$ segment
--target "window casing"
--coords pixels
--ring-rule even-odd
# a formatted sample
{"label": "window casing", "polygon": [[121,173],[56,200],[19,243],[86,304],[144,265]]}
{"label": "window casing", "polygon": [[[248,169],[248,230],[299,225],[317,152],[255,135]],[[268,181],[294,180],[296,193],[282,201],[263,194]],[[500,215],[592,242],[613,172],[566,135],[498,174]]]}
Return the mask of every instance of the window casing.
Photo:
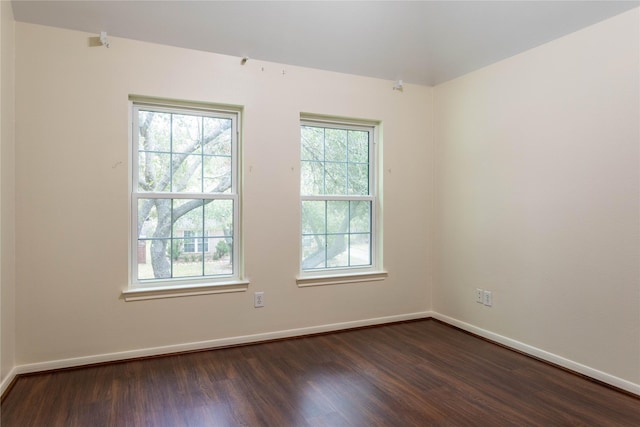
{"label": "window casing", "polygon": [[377,125],[365,124],[302,117],[301,122],[301,261],[301,277],[329,275],[347,275],[371,272],[378,268],[379,256],[376,244],[378,239],[377,214],[378,206],[376,176],[376,147]]}
{"label": "window casing", "polygon": [[238,163],[239,111],[204,107],[200,105],[187,105],[133,100],[132,109],[131,250],[131,288],[136,288],[229,282],[239,279],[239,220],[240,204]]}

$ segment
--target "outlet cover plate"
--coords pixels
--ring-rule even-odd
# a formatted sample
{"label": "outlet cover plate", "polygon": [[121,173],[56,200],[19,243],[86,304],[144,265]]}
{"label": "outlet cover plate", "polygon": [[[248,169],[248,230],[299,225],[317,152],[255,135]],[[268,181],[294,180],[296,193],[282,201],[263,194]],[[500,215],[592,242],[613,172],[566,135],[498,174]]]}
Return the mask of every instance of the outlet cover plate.
{"label": "outlet cover plate", "polygon": [[255,292],[254,297],[254,307],[258,308],[260,307],[264,307],[264,292]]}
{"label": "outlet cover plate", "polygon": [[486,306],[492,306],[493,300],[492,296],[492,292],[490,291],[485,290],[483,293],[483,304]]}

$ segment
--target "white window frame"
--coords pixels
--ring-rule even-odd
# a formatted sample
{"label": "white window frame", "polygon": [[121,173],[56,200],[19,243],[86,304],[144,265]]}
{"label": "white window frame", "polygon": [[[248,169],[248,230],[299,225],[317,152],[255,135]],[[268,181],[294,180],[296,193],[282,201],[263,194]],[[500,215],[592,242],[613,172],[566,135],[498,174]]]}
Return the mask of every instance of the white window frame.
{"label": "white window frame", "polygon": [[[243,272],[241,224],[241,194],[240,169],[241,163],[239,158],[241,109],[195,102],[174,101],[152,98],[130,96],[129,101],[130,133],[130,212],[129,287],[122,292],[126,301],[193,295],[245,291],[250,283],[243,278]],[[137,251],[138,239],[138,220],[137,216],[138,202],[141,199],[158,198],[174,200],[179,199],[233,200],[233,246],[232,250],[233,273],[228,275],[202,276],[183,278],[151,279],[139,280]],[[150,110],[165,113],[187,114],[230,119],[232,123],[231,162],[231,185],[229,193],[141,192],[138,186],[139,171],[138,140],[138,113],[139,109]]]}
{"label": "white window frame", "polygon": [[[303,195],[300,188],[300,213],[299,240],[300,244],[299,257],[299,273],[296,284],[300,287],[338,284],[341,283],[366,282],[382,280],[388,276],[387,272],[382,269],[382,251],[379,244],[382,240],[380,190],[378,171],[380,167],[378,160],[380,123],[372,121],[347,119],[307,114],[301,114],[300,118],[299,127],[307,126],[347,130],[367,131],[369,135],[369,195]],[[303,259],[302,206],[303,201],[371,201],[370,236],[371,253],[370,258],[371,264],[363,266],[338,267],[304,270],[302,264]],[[301,175],[298,180],[301,186]]]}

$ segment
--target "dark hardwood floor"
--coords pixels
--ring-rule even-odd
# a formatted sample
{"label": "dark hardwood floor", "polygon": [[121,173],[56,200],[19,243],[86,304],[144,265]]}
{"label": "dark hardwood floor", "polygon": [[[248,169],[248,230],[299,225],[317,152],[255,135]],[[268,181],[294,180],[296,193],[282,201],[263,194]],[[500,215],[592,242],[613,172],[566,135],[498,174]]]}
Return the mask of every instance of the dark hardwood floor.
{"label": "dark hardwood floor", "polygon": [[133,361],[19,377],[2,404],[1,427],[29,426],[404,426],[640,426],[640,400],[490,343],[433,320],[425,320],[247,346]]}

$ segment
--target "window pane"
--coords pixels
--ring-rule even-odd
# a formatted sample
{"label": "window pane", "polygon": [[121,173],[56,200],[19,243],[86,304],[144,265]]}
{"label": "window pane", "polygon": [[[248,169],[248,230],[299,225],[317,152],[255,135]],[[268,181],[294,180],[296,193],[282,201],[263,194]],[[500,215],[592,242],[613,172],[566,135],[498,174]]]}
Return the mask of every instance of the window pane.
{"label": "window pane", "polygon": [[322,234],[326,233],[326,201],[302,201],[302,234]]}
{"label": "window pane", "polygon": [[205,117],[203,119],[204,133],[203,146],[204,150],[204,154],[228,156],[232,156],[232,121],[228,119]]}
{"label": "window pane", "polygon": [[349,174],[348,181],[349,189],[349,194],[354,195],[369,195],[369,168],[368,164],[351,164],[350,162],[348,169]]}
{"label": "window pane", "polygon": [[209,250],[205,252],[205,262],[204,266],[205,270],[205,275],[229,275],[233,274],[233,239],[229,236],[222,238],[210,238],[206,239],[208,242],[207,246]]}
{"label": "window pane", "polygon": [[173,199],[173,210],[172,217],[174,222],[173,227],[173,236],[176,237],[183,236],[185,231],[188,231],[190,236],[199,237],[203,237],[203,199]]}
{"label": "window pane", "polygon": [[342,195],[346,194],[347,186],[347,163],[326,163],[326,174],[325,176],[326,194],[337,195]]}
{"label": "window pane", "polygon": [[347,162],[347,131],[345,130],[327,128],[325,131],[325,157],[326,161]]}
{"label": "window pane", "polygon": [[172,151],[175,153],[185,153],[189,154],[196,153],[200,153],[200,150],[202,142],[202,118],[198,116],[177,114],[172,114]]}
{"label": "window pane", "polygon": [[349,201],[327,201],[327,233],[344,233],[348,232],[349,222]]}
{"label": "window pane", "polygon": [[350,202],[350,233],[356,233],[361,232],[368,233],[372,230],[370,228],[371,220],[371,213],[370,208],[372,203],[368,201],[356,201],[354,202]]}
{"label": "window pane", "polygon": [[348,249],[347,245],[348,241],[348,234],[338,234],[336,235],[327,235],[327,267],[344,267],[348,266]]}
{"label": "window pane", "polygon": [[[138,232],[137,234],[138,238],[152,237],[156,231],[158,222],[157,213],[154,199],[139,199],[137,213],[138,213],[137,228]],[[170,237],[168,235],[158,237]]]}
{"label": "window pane", "polygon": [[[182,251],[181,248],[185,248],[188,244],[187,239],[174,239],[173,241],[171,254],[173,277],[189,277],[202,276],[203,272],[203,255],[202,251],[193,251],[190,253],[186,251]],[[189,239],[194,245],[196,249],[202,246],[202,242],[203,238],[198,238]]]}
{"label": "window pane", "polygon": [[369,163],[369,133],[365,131],[358,131],[350,130],[348,134],[349,141],[348,142],[348,148],[349,160],[350,162],[365,163]]}
{"label": "window pane", "polygon": [[308,195],[319,195],[324,194],[324,170],[323,163],[319,162],[315,162],[303,161],[301,165],[301,194]]}
{"label": "window pane", "polygon": [[138,240],[137,249],[138,279],[150,279],[154,278],[153,273],[153,269],[151,263],[151,254],[150,252],[152,240],[143,239]]}
{"label": "window pane", "polygon": [[172,187],[171,191],[176,192],[202,192],[202,156],[198,155],[191,155],[177,154],[173,156],[173,166]]}
{"label": "window pane", "polygon": [[171,152],[171,114],[147,111],[140,110],[138,116],[138,124],[139,128],[138,141],[138,151],[144,151]]}
{"label": "window pane", "polygon": [[301,129],[301,140],[302,144],[301,157],[302,160],[320,161],[324,161],[324,129],[316,127],[302,126]]}
{"label": "window pane", "polygon": [[310,236],[303,236],[302,241],[302,247],[303,256],[302,265],[303,269],[309,269],[326,268],[326,258],[325,235],[312,235]]}
{"label": "window pane", "polygon": [[169,255],[171,251],[170,239],[154,239],[144,241],[145,247],[145,263],[138,263],[138,280],[165,278],[171,278],[171,267]]}
{"label": "window pane", "polygon": [[231,191],[232,180],[231,175],[231,157],[204,156],[204,192],[211,193],[230,193]]}
{"label": "window pane", "polygon": [[358,266],[371,265],[371,253],[370,234],[350,234],[350,240],[349,257],[351,266]]}
{"label": "window pane", "polygon": [[[233,200],[213,200],[208,202],[205,206],[205,232],[208,237],[218,237],[231,236],[233,229],[233,218],[234,214],[233,209]],[[214,251],[214,248],[209,249]]]}
{"label": "window pane", "polygon": [[138,191],[160,192],[169,191],[169,169],[171,158],[170,154],[141,151],[138,155]]}
{"label": "window pane", "polygon": [[138,199],[138,238],[145,238],[151,237],[158,238],[170,238],[171,228],[166,224],[170,224],[171,208],[171,199]]}

